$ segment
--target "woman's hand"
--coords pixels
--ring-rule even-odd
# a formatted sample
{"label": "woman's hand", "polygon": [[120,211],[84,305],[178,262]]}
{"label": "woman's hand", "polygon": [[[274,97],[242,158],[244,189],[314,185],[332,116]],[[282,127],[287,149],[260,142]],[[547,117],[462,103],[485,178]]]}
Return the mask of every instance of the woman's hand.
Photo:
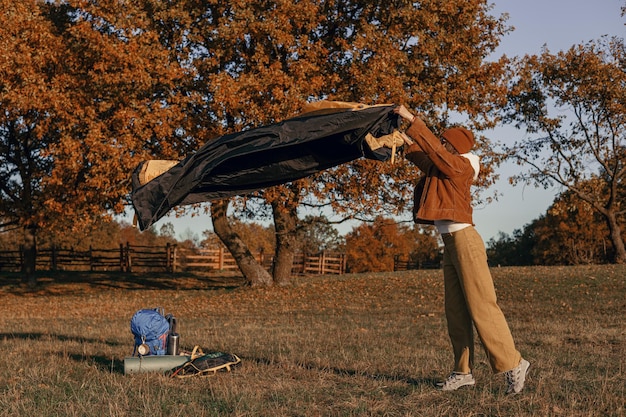
{"label": "woman's hand", "polygon": [[410,145],[414,143],[414,141],[403,132],[400,132],[401,135],[406,145]]}
{"label": "woman's hand", "polygon": [[415,117],[404,105],[401,105],[393,109],[394,113],[398,114],[399,116],[408,121],[411,123],[414,121]]}

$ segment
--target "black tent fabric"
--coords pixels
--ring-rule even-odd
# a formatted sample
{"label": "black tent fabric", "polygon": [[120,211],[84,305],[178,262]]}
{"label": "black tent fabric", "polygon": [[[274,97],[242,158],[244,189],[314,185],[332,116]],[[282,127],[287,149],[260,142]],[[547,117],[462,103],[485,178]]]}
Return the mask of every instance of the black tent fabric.
{"label": "black tent fabric", "polygon": [[199,203],[247,193],[302,178],[331,167],[363,157],[379,160],[388,160],[393,153],[389,147],[374,148],[367,145],[365,139],[368,134],[376,138],[391,134],[398,128],[398,116],[392,111],[395,105],[361,106],[357,108],[324,110],[306,113],[279,123],[222,136],[208,142],[196,152],[176,164],[160,175],[144,184],[139,180],[143,162],[133,172],[131,198],[140,230],[145,230],[177,206]]}

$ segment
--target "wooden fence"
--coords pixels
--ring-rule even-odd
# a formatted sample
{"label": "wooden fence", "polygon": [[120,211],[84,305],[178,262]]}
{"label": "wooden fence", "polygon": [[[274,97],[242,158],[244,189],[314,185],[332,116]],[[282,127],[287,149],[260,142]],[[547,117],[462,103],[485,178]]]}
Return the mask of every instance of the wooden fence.
{"label": "wooden fence", "polygon": [[[210,250],[201,250],[192,252],[188,249],[182,249],[177,252],[176,267],[182,270],[237,270],[238,266],[230,253],[221,247],[220,249]],[[326,252],[312,255],[297,253],[293,262],[292,269],[292,275],[313,274],[344,274],[346,269],[346,257],[344,253]],[[255,255],[256,260],[268,270],[272,268],[273,257],[268,256],[261,252]]]}
{"label": "wooden fence", "polygon": [[[181,249],[177,250],[176,266],[178,269],[187,271],[198,270],[236,270],[238,267],[231,253],[221,248],[212,250],[201,249],[203,250]],[[256,258],[257,262],[263,264],[265,260],[261,252]]]}
{"label": "wooden fence", "polygon": [[[86,250],[78,250],[54,247],[37,249],[36,270],[99,271],[121,271],[125,272],[153,270],[161,270],[172,273],[175,269],[175,255],[176,249],[175,245],[156,246],[137,246],[128,244],[120,244],[118,248],[103,249],[90,247]],[[12,251],[0,251],[0,271],[21,271],[24,260],[23,249]]]}
{"label": "wooden fence", "polygon": [[[223,249],[207,250],[195,250],[179,248],[175,245],[158,246],[137,246],[128,244],[120,244],[118,248],[104,249],[89,248],[83,251],[51,247],[37,251],[37,270],[96,271],[111,271],[134,272],[159,271],[171,272],[190,271],[212,271],[237,270],[238,266],[229,252]],[[345,254],[337,253],[323,252],[315,255],[297,254],[292,267],[292,274],[345,274],[346,262]],[[21,271],[24,260],[22,249],[15,251],[0,251],[0,271]],[[272,258],[259,252],[256,256],[258,262],[269,270],[272,265]]]}
{"label": "wooden fence", "polygon": [[438,261],[414,261],[407,259],[406,260],[401,256],[394,256],[394,271],[418,270],[419,269],[437,269],[441,267],[441,263]]}

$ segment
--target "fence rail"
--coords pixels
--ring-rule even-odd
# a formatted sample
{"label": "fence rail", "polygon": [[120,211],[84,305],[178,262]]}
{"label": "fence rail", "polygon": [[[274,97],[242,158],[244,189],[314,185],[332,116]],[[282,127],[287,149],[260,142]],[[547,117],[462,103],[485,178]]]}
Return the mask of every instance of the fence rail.
{"label": "fence rail", "polygon": [[22,251],[0,251],[0,271],[5,270],[19,270],[22,268],[23,260],[23,255]]}
{"label": "fence rail", "polygon": [[437,261],[413,261],[408,259],[404,259],[400,256],[394,256],[394,271],[418,270],[419,269],[437,269],[441,267],[441,262]]}
{"label": "fence rail", "polygon": [[[203,250],[191,253],[188,249],[178,250],[177,267],[183,270],[237,270],[238,266],[230,253],[221,247],[220,249],[210,250]],[[296,253],[292,267],[292,275],[313,274],[341,274],[345,273],[346,265],[346,257],[344,253],[322,252],[318,254],[311,254]],[[255,255],[255,259],[264,267],[269,270],[272,266],[273,258],[264,254],[262,251]]]}
{"label": "fence rail", "polygon": [[[175,245],[157,246],[138,246],[128,244],[120,244],[118,248],[78,250],[52,247],[38,250],[36,258],[36,270],[99,271],[118,271],[127,272],[162,271],[169,272],[192,271],[212,271],[237,270],[238,266],[230,253],[222,248],[213,250],[195,250],[179,248]],[[345,274],[346,262],[345,254],[337,253],[323,252],[315,255],[296,254],[292,268],[292,275],[307,274]],[[21,271],[24,261],[23,249],[15,251],[0,251],[0,271]],[[269,270],[272,265],[272,258],[259,253],[255,257],[259,263]]]}

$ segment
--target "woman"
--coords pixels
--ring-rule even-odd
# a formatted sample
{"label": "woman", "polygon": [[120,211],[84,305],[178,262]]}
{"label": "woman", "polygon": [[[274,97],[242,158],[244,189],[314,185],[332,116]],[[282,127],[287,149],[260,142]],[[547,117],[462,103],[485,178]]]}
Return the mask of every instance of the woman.
{"label": "woman", "polygon": [[462,127],[451,128],[443,133],[441,140],[432,133],[421,119],[413,115],[403,105],[394,109],[395,113],[411,123],[403,138],[408,146],[406,158],[418,166],[424,174],[423,191],[416,198],[414,217],[418,223],[434,224],[441,235],[444,243],[443,271],[445,294],[445,312],[455,360],[454,371],[439,385],[442,390],[448,391],[476,384],[472,373],[474,352],[473,324],[485,349],[493,372],[505,374],[507,385],[506,394],[517,394],[523,389],[526,375],[530,365],[517,350],[505,318],[497,303],[493,282],[488,265],[484,243],[473,224],[470,187],[479,174],[479,158],[470,152],[475,142],[472,132]]}

